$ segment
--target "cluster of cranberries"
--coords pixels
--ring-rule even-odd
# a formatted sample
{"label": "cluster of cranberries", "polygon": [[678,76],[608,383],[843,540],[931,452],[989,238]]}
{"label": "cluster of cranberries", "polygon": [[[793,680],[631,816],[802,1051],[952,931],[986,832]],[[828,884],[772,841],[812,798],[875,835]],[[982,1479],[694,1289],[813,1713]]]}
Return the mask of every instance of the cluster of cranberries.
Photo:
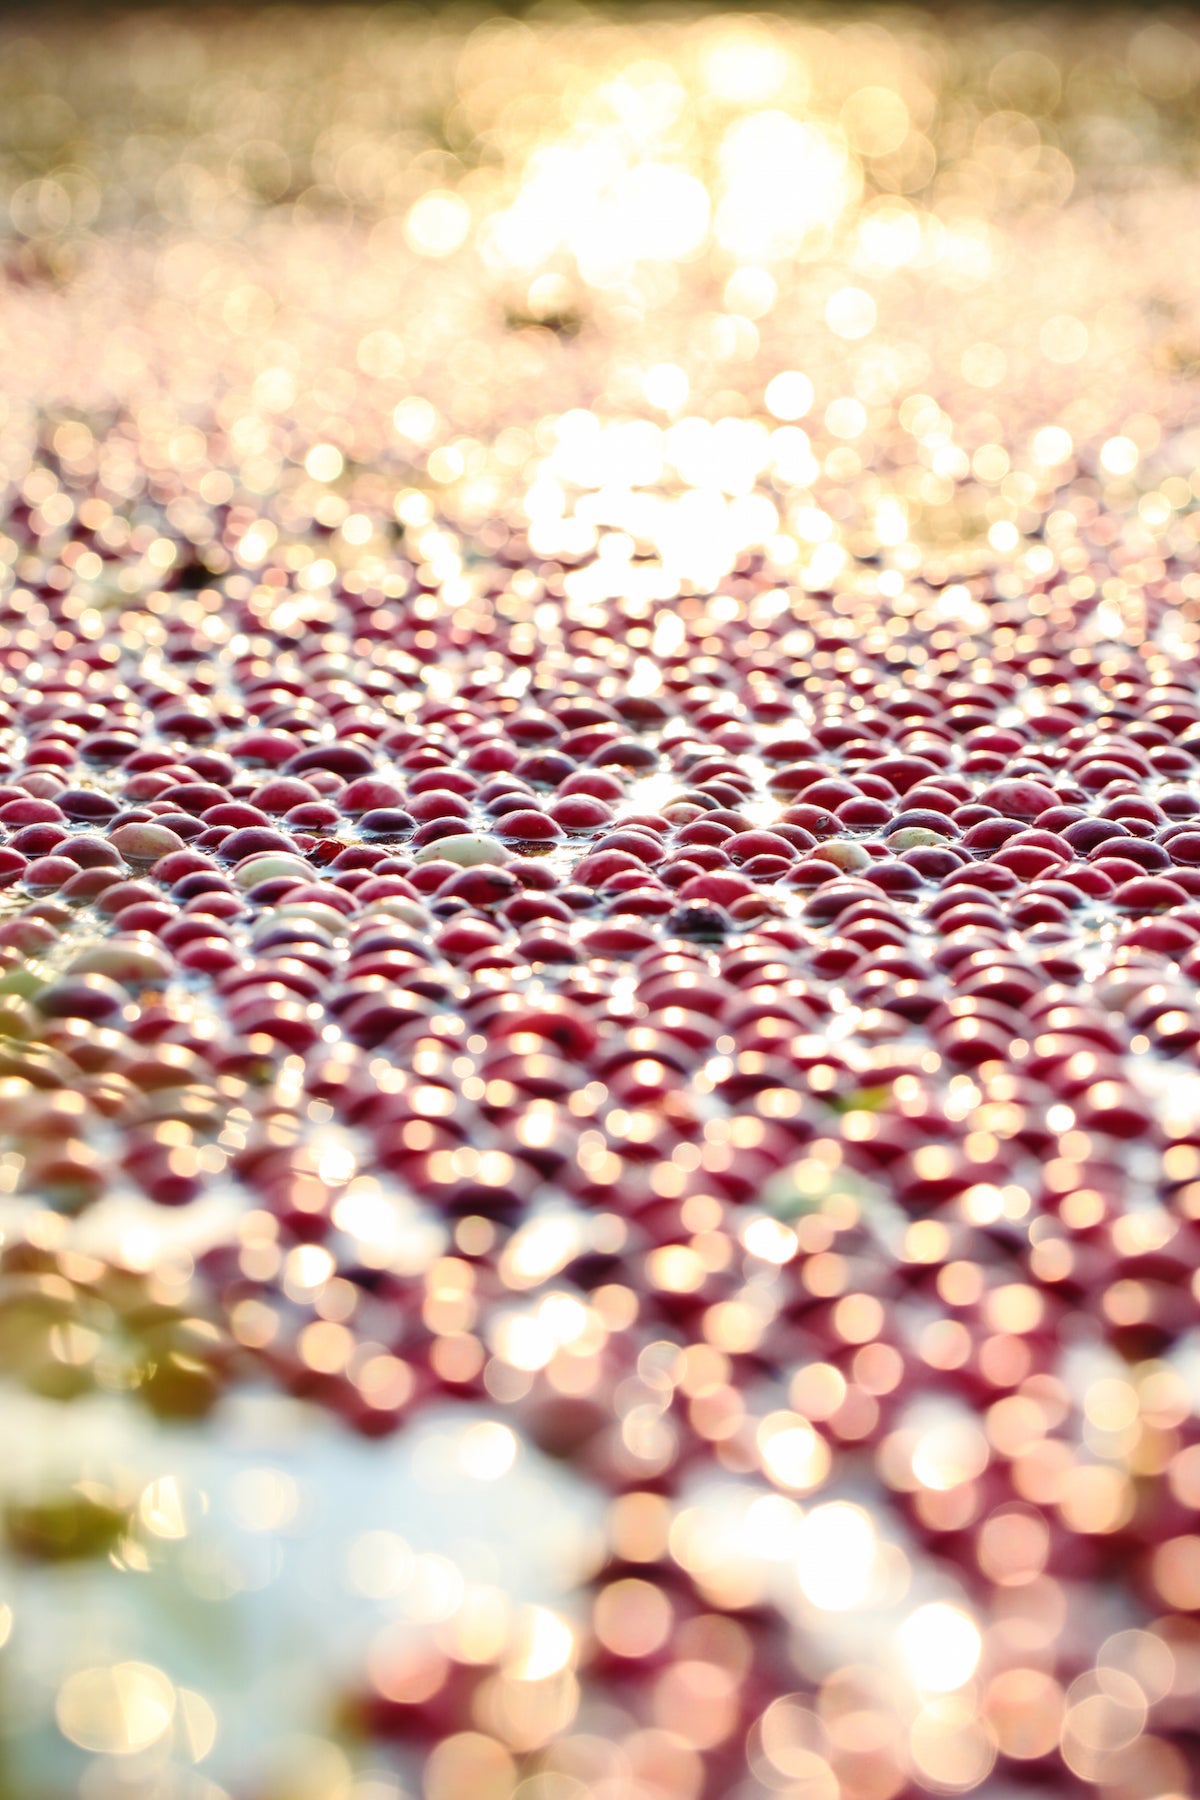
{"label": "cluster of cranberries", "polygon": [[[990,654],[904,659],[920,628],[890,636],[886,656],[849,644],[830,595],[799,594],[766,621],[770,571],[746,557],[718,607],[684,598],[681,639],[650,682],[615,673],[630,619],[616,600],[543,655],[516,634],[462,643],[436,609],[394,601],[389,663],[367,629],[373,597],[290,598],[285,627],[272,628],[272,590],[175,587],[154,599],[162,657],[141,657],[134,610],[118,636],[87,641],[48,585],[54,651],[35,664],[19,643],[30,594],[10,595],[5,618],[0,1064],[6,1179],[28,1229],[7,1251],[6,1327],[32,1386],[65,1397],[112,1381],[111,1337],[124,1333],[123,1383],[169,1416],[206,1412],[230,1380],[262,1368],[376,1435],[450,1394],[509,1408],[525,1435],[615,1493],[664,1503],[707,1467],[803,1497],[865,1480],[907,1541],[952,1569],[1012,1663],[1012,1590],[1075,1594],[1078,1625],[1062,1639],[1063,1682],[1091,1664],[1095,1584],[1118,1573],[1131,1617],[1185,1652],[1200,1599],[1193,1417],[1174,1358],[1194,1323],[1199,1220],[1200,684],[1153,641],[1108,642],[1082,606],[1060,638],[1019,636],[1020,603],[993,598]],[[189,1298],[137,1288],[116,1219],[101,1255],[85,1254],[46,1217],[195,1204],[229,1198],[228,1226],[204,1243]],[[727,1605],[719,1583],[667,1558],[667,1536],[637,1564],[703,1636]],[[369,1702],[371,1731],[438,1740],[455,1710],[442,1681],[432,1711],[405,1690]],[[979,1423],[926,1449],[912,1409],[930,1397]],[[1098,1359],[1100,1399],[1067,1369],[1079,1348]],[[1021,1732],[1000,1718],[987,1742],[1022,1764]],[[1003,1538],[1004,1520],[1033,1521],[1034,1550]],[[730,1702],[722,1752],[739,1760],[738,1708]],[[737,1627],[733,1663],[768,1655]],[[613,1667],[646,1672],[634,1633]],[[521,553],[488,577],[498,601]],[[633,1580],[620,1556],[597,1581]]]}
{"label": "cluster of cranberries", "polygon": [[[0,1635],[35,1670],[4,1705],[4,1770],[49,1794],[48,1735],[84,1800],[227,1800],[194,1762],[249,1800],[1013,1800],[1184,1800],[1200,1780],[1200,485],[1194,272],[1178,251],[1200,66],[1189,32],[1158,21],[1032,31],[698,14],[694,20],[289,18],[254,10],[212,34],[164,24],[20,46],[0,134],[11,176],[0,312],[10,377],[0,412],[0,1366],[31,1420],[57,1423],[0,1484],[0,1569],[29,1577]],[[234,1774],[237,1736],[188,1682],[197,1601],[244,1599],[212,1545],[249,1518],[257,1614],[292,1632],[284,1579],[319,1592],[309,1496],[264,1440],[232,1483],[230,1444],[265,1391],[286,1421],[335,1419],[318,1450],[394,1480],[396,1456],[450,1424],[382,1530],[334,1522],[340,1616],[301,1652],[326,1705],[288,1778]],[[88,1631],[27,1626],[51,1563],[94,1562]],[[565,1572],[534,1500],[514,1525],[511,1493],[568,1495],[587,1546]],[[421,1547],[440,1494],[467,1489],[479,1528],[445,1557]],[[108,1483],[93,1422],[163,1453],[144,1490],[115,1449]],[[220,1706],[275,1707],[284,1681],[228,1695],[243,1666],[231,1652],[211,1690]],[[545,1566],[536,1605],[505,1564],[519,1530]]]}

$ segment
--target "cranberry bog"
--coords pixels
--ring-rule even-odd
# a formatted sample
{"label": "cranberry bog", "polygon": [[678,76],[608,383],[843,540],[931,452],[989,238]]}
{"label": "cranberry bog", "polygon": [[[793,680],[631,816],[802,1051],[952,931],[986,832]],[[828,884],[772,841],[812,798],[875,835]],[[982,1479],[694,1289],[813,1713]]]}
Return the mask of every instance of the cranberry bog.
{"label": "cranberry bog", "polygon": [[0,76],[0,1798],[14,1800],[990,1800],[1188,1800],[1200,1780],[1200,517],[1199,30],[1187,16],[562,7],[522,12],[260,9],[7,18]]}

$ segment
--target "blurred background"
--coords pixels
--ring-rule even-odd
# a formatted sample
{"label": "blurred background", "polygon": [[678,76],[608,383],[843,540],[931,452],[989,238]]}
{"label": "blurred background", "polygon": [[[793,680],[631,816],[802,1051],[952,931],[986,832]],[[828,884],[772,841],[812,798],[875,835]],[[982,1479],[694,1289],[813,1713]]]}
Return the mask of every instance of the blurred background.
{"label": "blurred background", "polygon": [[[1195,555],[1200,351],[1200,29],[1185,11],[627,9],[558,5],[521,11],[286,8],[19,14],[0,21],[0,483],[0,563],[28,595],[27,625],[7,637],[6,690],[29,677],[52,626],[36,585],[51,565],[71,568],[83,632],[138,643],[151,670],[170,660],[155,598],[174,570],[244,600],[260,582],[306,594],[297,637],[334,579],[353,592],[412,576],[471,627],[471,568],[505,554],[570,571],[572,605],[712,592],[751,553],[813,593],[880,557],[948,593],[932,642],[978,575],[1016,595],[1055,563],[1092,583],[1032,503],[1065,480],[1123,522],[1099,605],[1118,637],[1135,617],[1144,572]],[[1180,1795],[1195,1792],[1196,1564],[1163,1566],[1149,1602],[1087,1566],[1075,1583],[1042,1574],[1026,1514],[990,1552],[1000,1606],[990,1622],[895,1514],[896,1491],[944,1494],[1014,1448],[956,1413],[915,1417],[900,1478],[893,1439],[850,1441],[829,1484],[794,1414],[761,1436],[758,1464],[677,1469],[654,1409],[674,1348],[646,1335],[613,1482],[575,1465],[536,1416],[544,1391],[601,1392],[598,1357],[627,1321],[620,1282],[583,1301],[560,1284],[556,1226],[531,1242],[486,1330],[489,1383],[469,1402],[438,1388],[477,1312],[447,1227],[412,1205],[380,1238],[369,1192],[343,1219],[426,1320],[421,1356],[362,1375],[364,1325],[328,1252],[287,1242],[217,1152],[204,1200],[176,1215],[101,1172],[87,1199],[45,1162],[50,1117],[8,1119],[0,1163],[0,1354],[5,1372],[0,1490],[0,1794],[10,1800],[892,1800],[909,1793]],[[1116,1457],[1112,1481],[1077,1483],[1059,1518],[1084,1537],[1112,1530],[1135,1477]],[[1106,1389],[1055,1422],[1056,1455],[1083,1469],[1119,1396]],[[232,1156],[253,1128],[231,1099],[220,1142]],[[389,1429],[354,1429],[372,1381]],[[69,542],[80,489],[93,547]],[[513,630],[537,632],[516,575]],[[1176,623],[1179,654],[1193,654],[1195,607]],[[1080,1368],[1082,1396],[1111,1375]]]}

